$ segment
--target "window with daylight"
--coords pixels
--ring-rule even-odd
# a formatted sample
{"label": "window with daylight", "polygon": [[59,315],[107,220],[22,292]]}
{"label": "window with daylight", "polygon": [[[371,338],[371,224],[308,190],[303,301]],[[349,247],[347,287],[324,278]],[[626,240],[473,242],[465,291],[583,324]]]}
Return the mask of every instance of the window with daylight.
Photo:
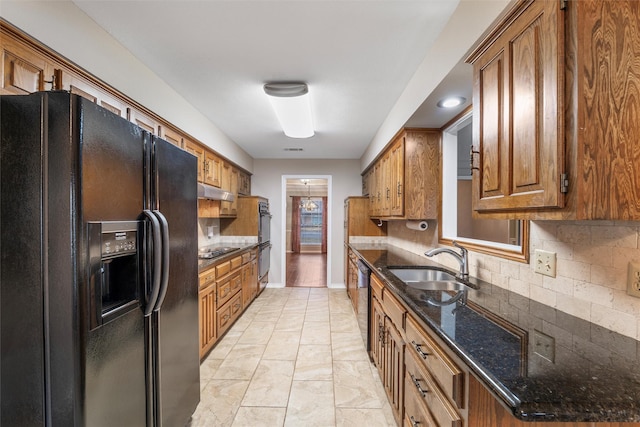
{"label": "window with daylight", "polygon": [[322,245],[323,221],[322,215],[323,213],[323,202],[322,198],[312,198],[311,199],[316,208],[309,210],[305,208],[300,209],[300,245]]}

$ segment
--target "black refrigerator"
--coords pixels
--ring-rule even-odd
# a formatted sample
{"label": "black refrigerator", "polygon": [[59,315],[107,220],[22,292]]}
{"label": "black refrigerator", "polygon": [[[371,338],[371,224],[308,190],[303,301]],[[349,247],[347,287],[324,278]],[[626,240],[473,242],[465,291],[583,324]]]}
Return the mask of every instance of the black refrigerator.
{"label": "black refrigerator", "polygon": [[200,400],[198,339],[196,158],[165,141],[81,97],[64,92],[42,92],[27,96],[0,96],[0,355],[0,426],[184,426]]}

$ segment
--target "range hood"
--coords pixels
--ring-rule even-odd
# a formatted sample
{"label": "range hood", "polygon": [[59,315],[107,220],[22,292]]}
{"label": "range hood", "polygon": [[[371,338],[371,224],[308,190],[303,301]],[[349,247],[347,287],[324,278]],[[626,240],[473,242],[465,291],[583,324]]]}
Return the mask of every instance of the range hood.
{"label": "range hood", "polygon": [[201,199],[217,200],[233,202],[235,198],[234,194],[216,187],[206,184],[198,183],[198,198]]}

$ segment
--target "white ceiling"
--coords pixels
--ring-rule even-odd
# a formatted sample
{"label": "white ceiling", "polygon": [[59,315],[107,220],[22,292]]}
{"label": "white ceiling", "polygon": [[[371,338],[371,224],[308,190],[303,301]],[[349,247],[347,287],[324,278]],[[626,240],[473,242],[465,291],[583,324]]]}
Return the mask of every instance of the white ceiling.
{"label": "white ceiling", "polygon": [[[210,0],[130,1],[74,0],[73,2],[254,158],[322,158],[359,159],[396,102],[460,0],[301,0],[279,1]],[[307,139],[292,139],[283,135],[261,86],[270,81],[306,81],[309,86],[317,135]],[[462,65],[450,76],[453,83],[440,85],[431,98],[452,88],[470,98],[471,84],[470,66]],[[455,114],[424,106],[408,124],[412,126],[441,126]],[[287,152],[284,148],[303,148],[302,152]]]}

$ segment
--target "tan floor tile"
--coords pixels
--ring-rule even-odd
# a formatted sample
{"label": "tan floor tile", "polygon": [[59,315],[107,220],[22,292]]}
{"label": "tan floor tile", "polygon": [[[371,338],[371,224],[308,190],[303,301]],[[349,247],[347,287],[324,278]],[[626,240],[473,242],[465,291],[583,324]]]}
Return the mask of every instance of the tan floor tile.
{"label": "tan floor tile", "polygon": [[258,364],[265,349],[266,345],[259,345],[237,344],[218,368],[214,375],[213,379],[234,379],[238,380],[245,379],[250,380]]}
{"label": "tan floor tile", "polygon": [[365,361],[369,361],[369,360],[362,337],[359,332],[355,333],[350,333],[332,332],[331,334],[332,352],[333,360],[344,360]]}
{"label": "tan floor tile", "polygon": [[242,406],[277,407],[286,407],[288,402],[294,370],[294,361],[262,360],[258,366],[247,391],[241,403]]}
{"label": "tan floor tile", "polygon": [[297,357],[301,333],[300,331],[281,331],[277,330],[273,332],[262,357],[263,360],[291,360],[295,361]]}
{"label": "tan floor tile", "polygon": [[305,321],[302,329],[301,344],[330,344],[330,331],[328,322],[309,322]]}
{"label": "tan floor tile", "polygon": [[333,390],[333,383],[330,381],[293,381],[289,403],[285,420],[285,427],[330,427],[335,426],[335,412]]}
{"label": "tan floor tile", "polygon": [[382,408],[382,403],[376,390],[376,384],[371,374],[370,365],[368,361],[333,361],[333,370],[335,393],[335,403],[336,407],[360,408]]}
{"label": "tan floor tile", "polygon": [[390,422],[386,419],[384,411],[381,409],[365,409],[343,408],[336,408],[336,427],[360,427],[364,426],[371,427],[396,427],[395,421]]}
{"label": "tan floor tile", "polygon": [[393,415],[376,368],[366,354],[353,309],[344,289],[300,288],[266,288],[214,348],[201,366],[201,401],[188,427],[243,426],[259,427],[286,426],[306,427],[363,426],[395,426]]}
{"label": "tan floor tile", "polygon": [[223,359],[215,359],[209,358],[200,364],[200,377],[201,389],[203,389],[206,385],[213,377],[216,371],[220,365],[223,361]]}
{"label": "tan floor tile", "polygon": [[353,313],[332,313],[330,318],[331,328],[331,332],[349,332],[360,333],[358,323]]}
{"label": "tan floor tile", "polygon": [[231,330],[218,341],[207,357],[207,359],[222,359],[226,358],[233,347],[237,342],[242,333],[241,331],[231,331]]}
{"label": "tan floor tile", "polygon": [[260,321],[255,321],[250,324],[243,333],[238,340],[238,344],[267,344],[275,327],[276,322],[267,322],[260,319]]}
{"label": "tan floor tile", "polygon": [[294,380],[324,380],[328,381],[333,379],[333,368],[331,352],[331,345],[300,345],[296,362],[294,376]]}
{"label": "tan floor tile", "polygon": [[240,407],[233,422],[232,427],[279,427],[283,426],[286,412],[286,408],[245,407]]}
{"label": "tan floor tile", "polygon": [[250,381],[224,380],[211,380],[201,394],[201,401],[193,415],[189,427],[230,426]]}

